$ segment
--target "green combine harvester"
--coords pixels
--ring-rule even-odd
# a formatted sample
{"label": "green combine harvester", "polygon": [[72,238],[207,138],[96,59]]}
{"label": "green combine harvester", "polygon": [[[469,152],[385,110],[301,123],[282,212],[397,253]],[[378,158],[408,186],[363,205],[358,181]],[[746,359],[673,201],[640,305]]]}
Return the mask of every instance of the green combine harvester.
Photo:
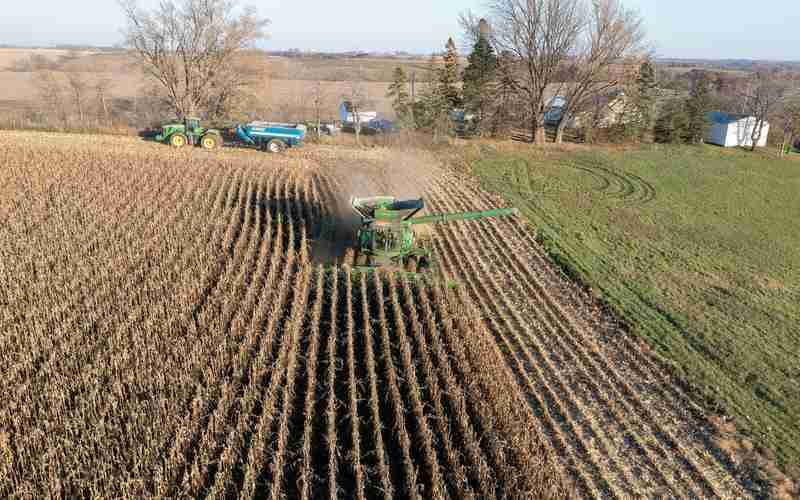
{"label": "green combine harvester", "polygon": [[397,200],[389,195],[369,198],[352,198],[351,205],[361,218],[361,224],[356,237],[355,259],[356,269],[366,270],[378,267],[414,273],[428,271],[433,263],[430,249],[425,244],[419,245],[414,229],[417,226],[464,220],[476,220],[484,218],[518,215],[517,208],[509,208],[486,211],[431,215],[415,217],[425,207],[423,199],[405,200]]}

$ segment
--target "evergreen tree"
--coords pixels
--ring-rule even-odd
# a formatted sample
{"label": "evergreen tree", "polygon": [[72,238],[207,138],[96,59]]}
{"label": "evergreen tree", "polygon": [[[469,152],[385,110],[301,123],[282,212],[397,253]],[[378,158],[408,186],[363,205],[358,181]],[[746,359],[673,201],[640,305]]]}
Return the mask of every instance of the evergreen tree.
{"label": "evergreen tree", "polygon": [[492,88],[497,76],[498,61],[493,48],[482,32],[468,59],[468,65],[463,74],[463,102],[466,112],[475,116],[474,123],[476,129],[481,130],[483,121],[487,118],[489,106],[494,99]]}
{"label": "evergreen tree", "polygon": [[706,73],[702,71],[694,81],[690,92],[690,96],[686,104],[687,128],[685,132],[685,137],[686,141],[694,144],[699,144],[703,142],[710,124],[707,118],[707,114],[711,106],[711,82]]}
{"label": "evergreen tree", "polygon": [[634,96],[635,106],[635,112],[634,116],[636,133],[639,139],[643,139],[652,128],[653,126],[657,84],[655,70],[652,62],[648,59],[641,64],[636,82],[636,87]]}
{"label": "evergreen tree", "polygon": [[679,144],[683,143],[686,137],[689,123],[689,119],[687,115],[685,103],[679,99],[672,99],[666,103],[661,110],[655,124],[654,135],[655,142],[670,144]]}
{"label": "evergreen tree", "polygon": [[444,57],[444,65],[439,74],[440,93],[447,98],[451,110],[461,106],[461,95],[458,87],[459,79],[458,54],[454,41],[449,37],[446,47],[446,51]]}
{"label": "evergreen tree", "polygon": [[386,97],[392,99],[392,106],[396,114],[399,123],[403,126],[407,126],[411,125],[412,105],[409,94],[408,87],[408,79],[406,73],[402,67],[398,67],[394,70],[393,77],[393,81],[390,85]]}
{"label": "evergreen tree", "polygon": [[423,88],[418,102],[414,104],[414,119],[418,128],[427,130],[433,133],[435,141],[442,135],[450,135],[453,130],[453,124],[450,114],[452,110],[452,102],[446,92],[446,87],[441,83],[444,79],[443,74],[446,70],[442,68],[436,56],[432,56],[429,65],[429,80]]}
{"label": "evergreen tree", "polygon": [[624,100],[621,111],[616,121],[609,129],[610,139],[617,142],[641,141],[652,130],[654,109],[656,98],[656,91],[655,72],[650,61],[646,59],[632,74],[628,73],[622,80],[626,82],[623,86]]}

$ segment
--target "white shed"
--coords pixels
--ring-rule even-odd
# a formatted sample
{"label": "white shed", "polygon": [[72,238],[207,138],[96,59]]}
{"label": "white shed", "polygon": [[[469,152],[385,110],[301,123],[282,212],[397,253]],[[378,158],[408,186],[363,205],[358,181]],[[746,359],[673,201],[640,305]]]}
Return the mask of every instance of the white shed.
{"label": "white shed", "polygon": [[[716,112],[706,114],[711,124],[706,139],[707,143],[714,144],[725,147],[748,147],[752,146],[752,139],[754,128],[756,127],[757,121],[755,117],[744,115],[734,115]],[[764,122],[763,128],[757,146],[762,147],[766,146],[770,126],[768,122]]]}

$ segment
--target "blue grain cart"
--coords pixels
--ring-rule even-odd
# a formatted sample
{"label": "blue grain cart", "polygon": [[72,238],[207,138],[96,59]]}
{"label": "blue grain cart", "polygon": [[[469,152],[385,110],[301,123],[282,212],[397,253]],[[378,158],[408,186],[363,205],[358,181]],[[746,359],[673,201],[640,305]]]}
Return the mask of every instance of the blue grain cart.
{"label": "blue grain cart", "polygon": [[279,153],[290,147],[295,147],[302,146],[306,131],[306,127],[301,124],[292,124],[265,122],[252,122],[244,125],[238,125],[236,128],[236,134],[238,138],[246,144],[257,147],[263,151],[267,151],[273,153]]}

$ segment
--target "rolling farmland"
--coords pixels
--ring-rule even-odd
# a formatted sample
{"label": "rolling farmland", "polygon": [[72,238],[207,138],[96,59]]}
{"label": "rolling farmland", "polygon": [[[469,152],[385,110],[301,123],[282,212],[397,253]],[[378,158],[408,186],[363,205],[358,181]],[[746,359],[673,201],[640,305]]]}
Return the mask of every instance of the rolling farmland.
{"label": "rolling farmland", "polygon": [[554,269],[522,220],[515,218],[439,225],[429,234],[441,267],[433,279],[411,281],[397,274],[355,272],[339,240],[349,231],[348,196],[370,194],[425,195],[433,212],[495,208],[501,203],[466,180],[445,172],[427,153],[316,147],[276,157],[249,151],[178,151],[128,138],[0,133],[0,359],[5,371],[0,384],[0,496],[361,498],[538,498],[672,496],[744,498],[751,494],[723,451],[714,444],[711,428],[693,410],[698,407],[651,354],[610,320],[593,301]]}

